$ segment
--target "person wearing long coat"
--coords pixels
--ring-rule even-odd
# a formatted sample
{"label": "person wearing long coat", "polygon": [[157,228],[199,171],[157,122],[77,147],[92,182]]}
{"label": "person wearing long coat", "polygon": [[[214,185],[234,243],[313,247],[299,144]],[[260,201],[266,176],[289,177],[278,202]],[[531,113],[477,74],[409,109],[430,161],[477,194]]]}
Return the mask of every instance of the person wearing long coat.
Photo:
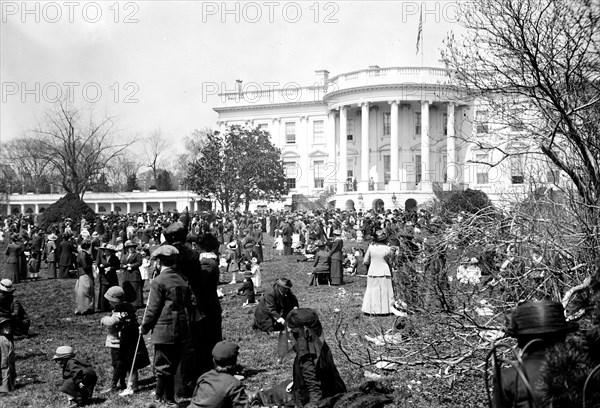
{"label": "person wearing long coat", "polygon": [[122,287],[125,293],[125,297],[126,301],[130,302],[134,307],[139,308],[144,307],[143,296],[143,282],[140,269],[143,259],[142,255],[136,251],[137,244],[129,240],[125,242],[124,246],[127,252],[121,257],[121,269],[124,270]]}
{"label": "person wearing long coat", "polygon": [[56,256],[57,248],[56,244],[57,236],[53,233],[48,236],[47,241],[44,252],[44,257],[46,262],[48,266],[47,273],[48,278],[55,279],[57,275],[57,254]]}
{"label": "person wearing long coat", "polygon": [[363,300],[362,311],[367,314],[374,315],[386,315],[392,313],[391,307],[394,302],[394,296],[392,284],[392,277],[390,265],[392,264],[394,253],[391,247],[386,244],[388,237],[384,230],[378,230],[373,237],[373,242],[368,248],[363,261],[368,270],[367,277],[367,286]]}
{"label": "person wearing long coat", "polygon": [[286,256],[292,255],[293,251],[292,250],[292,236],[294,232],[293,228],[289,221],[287,222],[286,222],[282,229],[282,237],[284,248],[283,255]]}
{"label": "person wearing long coat", "polygon": [[97,303],[98,311],[103,312],[111,312],[111,306],[108,301],[104,296],[110,287],[119,286],[117,272],[120,267],[120,262],[116,254],[116,248],[112,245],[101,246],[99,249],[98,273],[99,287],[98,299]]}
{"label": "person wearing long coat", "polygon": [[341,238],[341,230],[337,229],[333,231],[334,238],[331,249],[329,252],[329,256],[331,261],[331,285],[339,285],[343,284],[343,269],[342,265],[343,257],[343,241]]}
{"label": "person wearing long coat", "polygon": [[78,255],[76,260],[77,264],[77,281],[75,285],[76,305],[75,314],[89,314],[94,312],[94,299],[95,293],[94,289],[93,262],[91,254],[91,241],[83,241],[81,244],[81,250]]}
{"label": "person wearing long coat", "polygon": [[314,284],[318,285],[324,283],[330,283],[330,261],[329,254],[326,250],[326,244],[324,241],[318,240],[315,244],[318,248],[314,261],[313,266],[313,273],[310,285],[311,286]]}
{"label": "person wearing long coat", "polygon": [[258,222],[254,224],[254,227],[250,234],[250,236],[253,240],[255,244],[254,246],[254,250],[257,254],[259,263],[262,263],[264,259],[263,252],[263,238],[262,223]]}
{"label": "person wearing long coat", "polygon": [[290,311],[299,306],[298,300],[291,290],[292,282],[285,278],[279,278],[272,287],[267,290],[264,294],[255,310],[255,318],[253,328],[259,330],[267,332],[278,331],[283,330],[286,317]]}
{"label": "person wearing long coat", "polygon": [[16,234],[12,234],[10,238],[11,238],[11,243],[7,247],[5,254],[7,256],[6,261],[6,268],[5,273],[3,277],[9,279],[14,283],[20,282],[20,264],[21,260],[22,246],[20,243],[20,237]]}
{"label": "person wearing long coat", "polygon": [[58,279],[67,279],[69,276],[69,271],[73,264],[73,256],[75,252],[75,248],[70,240],[70,234],[63,234],[62,241],[59,245],[57,254],[58,258],[58,264],[59,270]]}

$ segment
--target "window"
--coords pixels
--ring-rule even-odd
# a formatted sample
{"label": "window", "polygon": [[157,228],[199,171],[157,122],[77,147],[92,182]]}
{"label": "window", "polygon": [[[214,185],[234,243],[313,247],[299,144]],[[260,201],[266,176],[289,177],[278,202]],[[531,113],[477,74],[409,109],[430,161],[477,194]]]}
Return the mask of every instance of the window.
{"label": "window", "polygon": [[269,124],[264,123],[263,124],[259,124],[258,129],[264,131],[268,131],[269,126],[267,125]]}
{"label": "window", "polygon": [[476,166],[476,184],[489,184],[489,175],[488,170],[489,170],[487,165],[480,163],[484,163],[488,162],[488,153],[480,153],[475,155],[475,161],[477,162]]}
{"label": "window", "polygon": [[313,143],[323,143],[324,141],[324,121],[322,120],[318,120],[313,122]]}
{"label": "window", "polygon": [[443,135],[446,136],[448,135],[448,126],[447,128],[448,122],[448,117],[447,113],[443,113],[442,117],[443,123]]}
{"label": "window", "polygon": [[354,119],[352,118],[348,118],[347,121],[347,140],[349,141],[353,141],[354,127]]}
{"label": "window", "polygon": [[297,169],[297,165],[295,162],[291,161],[289,162],[283,162],[283,166],[285,170],[287,187],[290,189],[295,189],[296,187]]}
{"label": "window", "polygon": [[422,176],[422,172],[421,155],[415,155],[415,183],[418,184],[421,182]]}
{"label": "window", "polygon": [[421,135],[421,114],[420,112],[416,112],[415,115],[415,135]]}
{"label": "window", "polygon": [[286,122],[285,127],[286,143],[289,144],[294,144],[296,143],[295,122]]}
{"label": "window", "polygon": [[476,133],[481,134],[488,133],[489,130],[488,125],[488,111],[486,110],[478,110],[475,117],[476,123]]}
{"label": "window", "polygon": [[510,164],[511,180],[512,184],[523,184],[524,180],[522,160],[523,156],[516,154],[518,155],[510,155]]}
{"label": "window", "polygon": [[323,160],[313,161],[314,181],[314,188],[323,188],[324,186],[324,162]]}
{"label": "window", "polygon": [[383,134],[386,135],[390,135],[391,133],[391,113],[389,112],[384,112],[383,115]]}

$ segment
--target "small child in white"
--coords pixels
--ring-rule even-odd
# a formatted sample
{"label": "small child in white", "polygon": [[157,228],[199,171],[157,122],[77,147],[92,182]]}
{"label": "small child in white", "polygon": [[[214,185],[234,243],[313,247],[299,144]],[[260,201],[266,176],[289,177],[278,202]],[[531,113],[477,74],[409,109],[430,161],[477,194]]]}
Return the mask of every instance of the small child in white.
{"label": "small child in white", "polygon": [[261,273],[260,268],[257,257],[253,257],[251,260],[251,264],[252,282],[253,282],[254,288],[260,288],[261,286]]}
{"label": "small child in white", "polygon": [[277,237],[276,237],[273,245],[273,249],[275,249],[275,254],[278,255],[282,255],[283,253],[284,246],[283,242],[283,238],[280,231],[278,229],[277,233]]}

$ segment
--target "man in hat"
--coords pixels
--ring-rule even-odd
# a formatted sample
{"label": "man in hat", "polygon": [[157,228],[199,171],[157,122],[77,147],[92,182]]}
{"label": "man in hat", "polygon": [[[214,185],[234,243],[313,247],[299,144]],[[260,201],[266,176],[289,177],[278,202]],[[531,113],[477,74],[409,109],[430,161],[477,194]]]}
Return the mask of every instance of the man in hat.
{"label": "man in hat", "polygon": [[58,276],[59,279],[67,279],[69,276],[69,270],[73,265],[73,261],[75,257],[77,252],[75,247],[70,239],[71,235],[65,232],[63,233],[62,242],[59,244],[57,252],[58,262],[59,271]]}
{"label": "man in hat", "polygon": [[265,292],[258,305],[255,311],[255,318],[253,328],[267,332],[279,331],[283,330],[286,317],[290,311],[299,306],[298,300],[291,290],[292,282],[286,278],[279,278],[272,287]]}
{"label": "man in hat", "polygon": [[547,399],[541,388],[542,383],[541,378],[542,370],[546,363],[546,353],[556,345],[564,342],[568,333],[576,331],[578,327],[576,323],[568,323],[565,318],[562,304],[554,301],[531,301],[520,304],[511,315],[508,329],[506,330],[509,335],[516,338],[522,354],[521,358],[522,364],[501,369],[497,366],[495,370],[494,396],[493,407],[498,408],[506,408],[510,407],[527,408],[534,406],[543,407]]}
{"label": "man in hat", "polygon": [[208,408],[221,407],[244,408],[248,406],[248,397],[243,384],[233,376],[236,367],[239,348],[237,344],[227,341],[221,341],[215,345],[212,351],[212,357],[214,364],[214,368],[200,377],[194,391],[192,400],[189,406],[191,408]]}
{"label": "man in hat", "polygon": [[144,335],[152,330],[152,341],[155,347],[154,364],[157,376],[155,399],[157,403],[164,403],[166,407],[174,408],[178,406],[175,400],[174,378],[186,343],[190,337],[188,321],[193,308],[192,301],[192,291],[186,279],[174,269],[179,251],[171,245],[163,245],[152,253],[152,258],[156,259],[156,266],[160,273],[152,282],[145,317],[140,327],[140,333]]}

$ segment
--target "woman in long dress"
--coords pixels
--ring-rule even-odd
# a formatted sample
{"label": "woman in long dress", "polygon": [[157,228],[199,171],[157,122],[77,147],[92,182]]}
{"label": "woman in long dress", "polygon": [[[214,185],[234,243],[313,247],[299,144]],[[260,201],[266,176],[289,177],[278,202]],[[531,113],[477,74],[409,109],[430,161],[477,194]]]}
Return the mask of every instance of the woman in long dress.
{"label": "woman in long dress", "polygon": [[56,241],[58,237],[52,232],[48,237],[48,242],[47,242],[44,254],[45,260],[47,262],[48,266],[47,274],[48,278],[55,279],[57,276],[57,272]]}
{"label": "woman in long dress", "polygon": [[94,313],[94,298],[95,294],[94,287],[94,280],[92,264],[91,247],[91,241],[86,240],[81,243],[81,249],[76,259],[77,267],[77,281],[75,286],[76,304],[75,314],[87,314]]}
{"label": "woman in long dress", "polygon": [[125,242],[124,248],[127,252],[121,259],[121,269],[124,270],[122,287],[125,293],[125,297],[126,301],[131,303],[137,308],[144,307],[143,296],[143,280],[139,269],[142,264],[143,258],[141,254],[136,251],[137,244],[129,240]]}
{"label": "woman in long dress", "polygon": [[5,273],[3,277],[9,279],[14,283],[20,283],[20,267],[21,253],[23,249],[20,240],[20,236],[17,234],[11,234],[10,238],[11,242],[7,247],[5,252],[6,258],[6,264]]}
{"label": "woman in long dress", "polygon": [[367,286],[363,301],[362,309],[363,313],[374,315],[386,315],[392,313],[391,307],[394,302],[394,297],[392,285],[392,277],[390,265],[392,264],[394,253],[392,249],[386,244],[388,237],[384,230],[379,230],[374,235],[373,242],[368,248],[363,261],[368,270],[367,277]]}

